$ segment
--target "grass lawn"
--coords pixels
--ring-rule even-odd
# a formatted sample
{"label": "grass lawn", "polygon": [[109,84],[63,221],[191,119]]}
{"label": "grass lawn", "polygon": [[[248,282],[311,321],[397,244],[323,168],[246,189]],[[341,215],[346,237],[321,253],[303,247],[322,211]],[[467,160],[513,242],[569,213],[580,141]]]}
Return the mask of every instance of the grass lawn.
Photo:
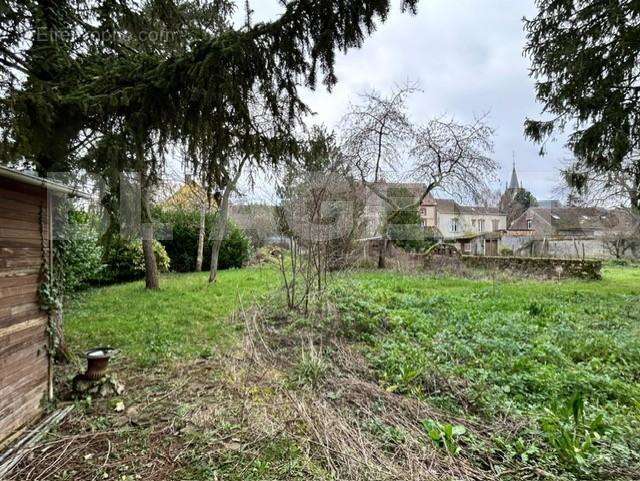
{"label": "grass lawn", "polygon": [[[525,281],[499,282],[403,276],[384,273],[364,273],[341,281],[334,292],[344,330],[357,340],[387,390],[422,399],[451,415],[488,424],[509,421],[523,423],[514,439],[493,439],[493,445],[476,448],[501,451],[504,456],[526,461],[534,458],[543,464],[576,468],[585,476],[593,473],[597,465],[638,466],[640,416],[640,268],[606,268],[602,282],[565,281],[561,283]],[[460,437],[460,443],[473,450],[474,439]]]}
{"label": "grass lawn", "polygon": [[72,302],[66,316],[66,333],[71,348],[78,351],[100,346],[109,346],[121,350],[122,354],[142,365],[154,364],[159,361],[174,358],[207,357],[216,349],[234,339],[238,329],[226,320],[240,306],[248,307],[278,285],[278,271],[271,269],[248,269],[221,271],[217,283],[211,287],[208,283],[208,273],[163,275],[162,280],[162,289],[156,293],[145,290],[143,281],[90,290],[76,297]]}

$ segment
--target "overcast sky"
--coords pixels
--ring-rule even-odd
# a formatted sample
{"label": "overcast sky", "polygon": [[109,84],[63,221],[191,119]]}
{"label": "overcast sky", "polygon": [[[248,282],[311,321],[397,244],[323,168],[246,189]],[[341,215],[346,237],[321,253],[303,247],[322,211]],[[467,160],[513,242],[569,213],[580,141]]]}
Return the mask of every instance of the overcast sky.
{"label": "overcast sky", "polygon": [[[496,129],[495,144],[495,158],[501,165],[501,185],[509,178],[514,154],[521,181],[539,199],[552,198],[551,192],[558,179],[558,165],[570,155],[561,141],[549,145],[547,154],[542,158],[538,154],[540,147],[523,137],[523,122],[527,116],[538,118],[542,107],[535,100],[533,82],[528,75],[529,60],[523,57],[524,35],[522,18],[535,16],[534,0],[423,0],[418,4],[418,16],[400,13],[400,2],[396,0],[391,16],[371,37],[367,38],[362,49],[350,51],[337,59],[338,84],[330,94],[320,85],[316,92],[305,93],[305,99],[317,115],[312,119],[333,128],[343,115],[350,101],[359,92],[371,88],[386,92],[397,82],[419,79],[423,92],[411,97],[411,112],[416,120],[425,120],[443,114],[450,115],[460,120],[471,120],[474,115],[489,112],[489,122]],[[282,9],[276,0],[253,0],[254,22],[276,18]]]}

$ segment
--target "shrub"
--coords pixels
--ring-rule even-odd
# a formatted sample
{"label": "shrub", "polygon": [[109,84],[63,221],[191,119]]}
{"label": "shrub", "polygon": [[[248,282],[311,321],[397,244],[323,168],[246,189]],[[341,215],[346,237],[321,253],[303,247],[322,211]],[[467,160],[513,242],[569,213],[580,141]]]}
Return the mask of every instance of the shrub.
{"label": "shrub", "polygon": [[251,253],[251,244],[248,238],[241,229],[238,228],[234,223],[230,222],[227,228],[227,235],[223,241],[219,255],[219,269],[240,268],[249,260]]}
{"label": "shrub", "polygon": [[[114,241],[111,248],[106,257],[107,268],[106,275],[102,278],[103,282],[119,282],[135,280],[143,278],[145,274],[144,254],[141,240],[130,240],[119,238]],[[159,272],[168,272],[170,265],[170,259],[163,245],[159,242],[154,240],[153,245]]]}
{"label": "shrub", "polygon": [[68,293],[80,290],[85,288],[101,276],[106,267],[102,261],[103,250],[99,243],[98,222],[95,217],[87,213],[79,211],[71,211],[68,216],[68,221],[61,239],[56,241],[56,247],[59,253],[60,265],[63,275],[64,291]]}
{"label": "shrub", "polygon": [[514,250],[508,247],[501,247],[500,251],[500,255],[503,256],[513,256],[514,254]]}
{"label": "shrub", "polygon": [[[173,235],[171,239],[160,240],[171,260],[171,267],[174,272],[193,272],[196,266],[200,216],[199,211],[171,210],[165,210],[157,209],[154,213],[154,217],[158,223],[171,227]],[[219,269],[241,268],[249,259],[251,252],[251,244],[246,235],[233,222],[229,221],[227,227],[227,234],[222,244],[219,256]],[[212,242],[210,234],[215,224],[216,214],[208,214],[205,223],[207,236],[204,250],[203,269],[208,270],[210,266],[210,262]]]}

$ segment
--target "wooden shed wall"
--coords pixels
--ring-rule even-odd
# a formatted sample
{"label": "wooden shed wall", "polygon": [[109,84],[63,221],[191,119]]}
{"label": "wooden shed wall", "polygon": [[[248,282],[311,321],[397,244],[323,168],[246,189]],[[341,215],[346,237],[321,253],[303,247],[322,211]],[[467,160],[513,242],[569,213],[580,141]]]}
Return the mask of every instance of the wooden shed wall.
{"label": "wooden shed wall", "polygon": [[49,368],[47,349],[47,314],[41,310],[38,293],[43,261],[49,261],[49,233],[46,189],[37,187],[0,177],[0,443],[18,429],[40,415],[41,403],[48,390]]}

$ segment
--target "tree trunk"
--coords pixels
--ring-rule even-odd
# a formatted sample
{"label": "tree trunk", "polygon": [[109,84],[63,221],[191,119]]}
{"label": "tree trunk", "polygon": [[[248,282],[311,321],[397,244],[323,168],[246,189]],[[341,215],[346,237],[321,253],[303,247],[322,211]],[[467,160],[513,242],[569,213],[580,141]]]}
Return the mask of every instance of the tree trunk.
{"label": "tree trunk", "polygon": [[386,268],[386,257],[388,246],[388,239],[386,233],[382,236],[379,252],[378,265],[378,269],[382,269]]}
{"label": "tree trunk", "polygon": [[219,208],[213,234],[214,236],[212,247],[211,262],[209,282],[211,283],[215,283],[217,279],[219,254],[222,242],[226,234],[229,198],[232,188],[229,184],[225,189]]}
{"label": "tree trunk", "polygon": [[243,167],[247,159],[245,157],[238,165],[234,176],[226,185],[219,207],[215,228],[214,237],[212,248],[209,283],[215,283],[217,279],[219,254],[222,242],[226,234],[227,223],[228,215],[229,199],[232,192],[235,188],[240,178]]}
{"label": "tree trunk", "polygon": [[156,290],[160,288],[159,274],[156,260],[153,248],[154,233],[149,204],[149,179],[144,171],[141,175],[141,218],[142,224],[141,228],[142,234],[142,243],[145,265],[146,288],[152,290]]}
{"label": "tree trunk", "polygon": [[205,236],[206,224],[206,217],[207,211],[205,206],[202,206],[200,213],[200,221],[198,237],[197,255],[196,264],[196,271],[200,272],[202,271],[204,251]]}

